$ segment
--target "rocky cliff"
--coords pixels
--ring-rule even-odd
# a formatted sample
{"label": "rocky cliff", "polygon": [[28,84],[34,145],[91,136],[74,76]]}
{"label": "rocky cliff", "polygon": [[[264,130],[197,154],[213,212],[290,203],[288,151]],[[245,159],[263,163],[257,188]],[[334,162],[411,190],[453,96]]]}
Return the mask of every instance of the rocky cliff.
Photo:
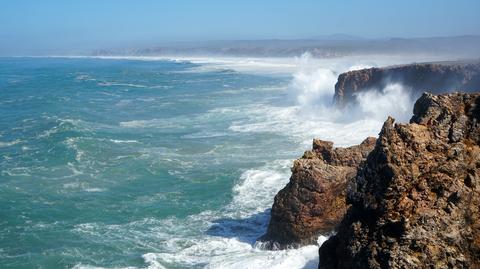
{"label": "rocky cliff", "polygon": [[351,206],[338,228],[338,232],[320,247],[320,268],[480,268],[480,94],[456,94],[440,95],[423,94],[415,104],[413,116],[409,124],[395,124],[391,117],[385,122],[375,147],[358,173],[348,191],[347,201]]}
{"label": "rocky cliff", "polygon": [[347,72],[340,75],[335,86],[335,90],[334,101],[336,105],[343,106],[356,101],[354,94],[364,91],[371,90],[382,91],[388,84],[395,83],[400,83],[416,98],[426,91],[437,94],[446,93],[461,89],[466,92],[472,92],[480,89],[480,62],[442,62],[440,63],[432,63],[414,64],[383,68],[373,68]]}
{"label": "rocky cliff", "polygon": [[355,176],[359,164],[364,161],[369,152],[374,148],[375,138],[368,138],[359,145],[346,148],[333,148],[333,143],[328,141],[314,140],[313,145],[313,150],[305,152],[303,157],[295,161],[292,170],[292,175],[287,186],[276,195],[272,209],[271,218],[267,233],[260,240],[266,242],[265,246],[270,249],[279,249],[291,246],[314,243],[320,233],[330,233],[341,220],[346,211],[345,195],[347,182]]}

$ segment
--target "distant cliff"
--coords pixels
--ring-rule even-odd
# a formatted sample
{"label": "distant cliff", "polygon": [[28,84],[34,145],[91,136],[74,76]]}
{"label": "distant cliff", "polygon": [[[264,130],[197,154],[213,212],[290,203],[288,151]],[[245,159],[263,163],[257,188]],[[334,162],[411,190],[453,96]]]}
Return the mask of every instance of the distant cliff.
{"label": "distant cliff", "polygon": [[472,92],[480,90],[480,62],[442,62],[438,63],[430,63],[414,64],[382,68],[373,68],[347,72],[340,75],[335,86],[334,104],[342,106],[355,102],[355,94],[363,91],[372,90],[382,91],[389,83],[401,83],[406,89],[411,91],[413,97],[418,98],[422,92],[430,92],[436,94],[452,92],[458,90],[465,92]]}
{"label": "distant cliff", "polygon": [[320,268],[463,268],[480,268],[480,94],[455,93],[437,96],[425,93],[416,103],[410,124],[395,124],[391,117],[385,122],[374,149],[368,156],[366,162],[359,170],[347,195],[347,201],[351,206],[338,228],[338,232],[323,244],[320,249]]}

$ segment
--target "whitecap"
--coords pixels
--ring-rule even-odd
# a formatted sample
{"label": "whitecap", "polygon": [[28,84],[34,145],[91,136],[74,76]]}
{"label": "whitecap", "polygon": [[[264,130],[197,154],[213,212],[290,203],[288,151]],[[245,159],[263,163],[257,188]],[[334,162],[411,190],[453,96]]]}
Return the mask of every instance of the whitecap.
{"label": "whitecap", "polygon": [[234,197],[228,208],[232,210],[236,209],[243,217],[256,213],[261,212],[270,207],[276,193],[287,184],[289,179],[292,160],[277,160],[263,167],[256,169],[251,169],[247,170],[240,175],[240,180],[233,188]]}
{"label": "whitecap", "polygon": [[113,82],[103,81],[105,82],[101,82],[97,83],[97,85],[102,86],[107,86],[105,87],[114,86],[123,86],[127,87],[142,88],[147,88],[150,86],[139,84],[129,83],[125,83]]}
{"label": "whitecap", "polygon": [[65,145],[71,149],[75,152],[75,159],[77,162],[81,162],[86,153],[78,147],[77,143],[79,139],[80,138],[75,138],[71,137],[69,138],[68,138],[64,141]]}
{"label": "whitecap", "polygon": [[125,140],[113,139],[109,139],[109,141],[110,141],[117,144],[128,143],[140,143],[139,141],[135,140]]}
{"label": "whitecap", "polygon": [[16,139],[16,140],[8,142],[4,142],[0,141],[0,148],[4,147],[8,147],[18,144],[22,142],[20,139]]}
{"label": "whitecap", "polygon": [[[183,128],[185,123],[186,123],[184,118],[171,118],[169,119],[160,119],[140,120],[136,120],[120,122],[119,125],[120,127],[129,128],[153,128],[162,129],[160,128],[167,129],[178,129]],[[188,120],[189,119],[185,119],[188,121],[192,121],[192,119]]]}
{"label": "whitecap", "polygon": [[220,137],[228,135],[226,132],[214,132],[206,131],[203,131],[199,132],[186,135],[183,135],[182,138],[191,139],[209,138]]}
{"label": "whitecap", "polygon": [[121,122],[118,124],[122,127],[131,128],[143,128],[153,124],[151,123],[155,121],[149,120],[133,120],[131,121]]}
{"label": "whitecap", "polygon": [[102,188],[85,188],[84,191],[89,192],[103,192],[107,190],[103,188]]}
{"label": "whitecap", "polygon": [[84,81],[96,81],[96,79],[92,78],[90,75],[86,74],[79,74],[75,76],[75,80]]}
{"label": "whitecap", "polygon": [[8,169],[2,171],[2,174],[6,174],[13,177],[20,176],[30,177],[32,175],[31,172],[31,168],[29,167],[16,167]]}

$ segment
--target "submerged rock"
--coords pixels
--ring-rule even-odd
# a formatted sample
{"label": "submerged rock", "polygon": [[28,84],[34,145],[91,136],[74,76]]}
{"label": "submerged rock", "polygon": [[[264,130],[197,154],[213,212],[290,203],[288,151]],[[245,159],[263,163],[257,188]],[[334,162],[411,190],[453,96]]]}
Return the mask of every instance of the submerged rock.
{"label": "submerged rock", "polygon": [[400,83],[412,96],[416,98],[426,91],[430,91],[435,94],[446,93],[462,89],[467,92],[472,92],[480,90],[480,62],[442,62],[438,63],[431,63],[413,64],[381,68],[373,68],[346,72],[339,76],[335,88],[334,102],[339,106],[343,106],[356,102],[355,94],[371,90],[383,91],[389,84]]}
{"label": "submerged rock", "polygon": [[323,244],[320,249],[320,268],[480,268],[480,94],[466,94],[457,93],[437,96],[425,93],[415,104],[413,116],[409,124],[395,124],[391,117],[385,122],[374,150],[370,153],[365,163],[359,171],[347,195],[347,201],[351,206],[338,228],[338,232]]}
{"label": "submerged rock", "polygon": [[373,148],[375,143],[375,138],[368,138],[359,145],[346,148],[333,148],[333,143],[328,141],[313,140],[313,150],[305,152],[302,158],[295,161],[292,170],[292,175],[288,184],[276,195],[272,209],[270,221],[267,232],[260,240],[265,242],[265,247],[271,249],[280,249],[290,246],[295,246],[314,243],[320,233],[331,233],[334,228],[341,220],[347,209],[345,199],[347,182],[354,177],[359,165]]}

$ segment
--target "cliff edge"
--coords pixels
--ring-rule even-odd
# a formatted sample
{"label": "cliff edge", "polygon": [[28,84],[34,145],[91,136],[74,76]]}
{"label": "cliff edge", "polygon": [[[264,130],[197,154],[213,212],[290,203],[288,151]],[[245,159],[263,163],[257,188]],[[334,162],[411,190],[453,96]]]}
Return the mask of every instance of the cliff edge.
{"label": "cliff edge", "polygon": [[415,102],[414,115],[409,124],[395,124],[391,117],[385,122],[375,147],[358,173],[348,191],[347,201],[351,206],[338,228],[338,232],[323,244],[320,249],[320,268],[480,268],[480,94],[455,93],[437,96],[425,93]]}
{"label": "cliff edge", "polygon": [[353,179],[361,162],[365,160],[367,155],[373,148],[375,144],[375,138],[366,138],[360,145],[344,148],[334,148],[332,142],[314,139],[312,151],[306,151],[302,158],[295,161],[292,170],[292,175],[289,182],[275,197],[271,213],[271,218],[267,232],[260,240],[264,242],[264,246],[269,249],[281,249],[291,246],[296,246],[315,243],[319,235],[331,233],[340,222],[344,215],[347,208],[345,196],[347,182]]}

